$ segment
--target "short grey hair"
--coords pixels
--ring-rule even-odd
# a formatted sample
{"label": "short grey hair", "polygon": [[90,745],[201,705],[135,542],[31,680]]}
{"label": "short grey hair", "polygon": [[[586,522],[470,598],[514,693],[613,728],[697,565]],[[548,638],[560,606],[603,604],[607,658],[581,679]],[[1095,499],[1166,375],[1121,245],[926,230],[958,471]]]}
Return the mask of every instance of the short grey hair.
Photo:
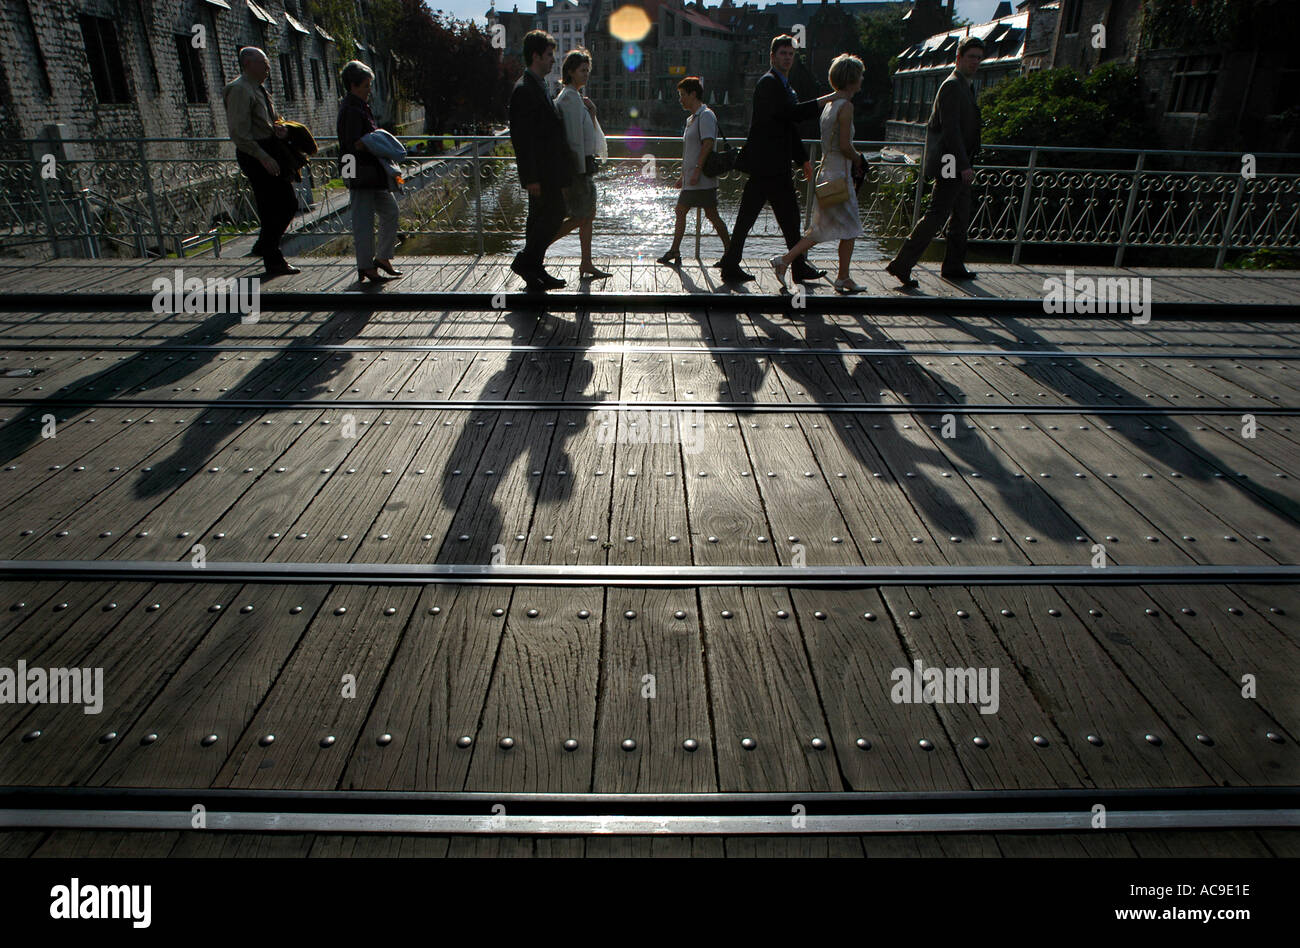
{"label": "short grey hair", "polygon": [[371,68],[361,61],[353,60],[344,65],[341,71],[341,78],[345,88],[350,91],[354,87],[361,84],[368,77],[373,79],[375,74]]}
{"label": "short grey hair", "polygon": [[837,56],[830,65],[828,77],[831,85],[837,90],[845,89],[858,81],[864,74],[865,68],[861,59],[851,54],[845,53]]}
{"label": "short grey hair", "polygon": [[242,71],[251,59],[255,57],[267,58],[269,60],[264,51],[259,48],[251,46],[246,46],[239,50],[239,64]]}

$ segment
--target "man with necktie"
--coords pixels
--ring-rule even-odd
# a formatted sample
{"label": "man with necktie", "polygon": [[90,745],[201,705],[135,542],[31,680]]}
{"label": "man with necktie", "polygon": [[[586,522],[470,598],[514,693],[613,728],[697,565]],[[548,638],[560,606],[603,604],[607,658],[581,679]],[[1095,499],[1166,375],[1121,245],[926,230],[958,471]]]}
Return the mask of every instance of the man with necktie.
{"label": "man with necktie", "polygon": [[986,52],[982,39],[968,35],[958,43],[956,67],[939,87],[928,123],[923,164],[924,179],[935,181],[930,207],[908,237],[896,257],[884,268],[906,288],[920,285],[909,273],[946,219],[946,249],[940,275],[949,280],[973,280],[976,275],[964,267],[968,229],[972,211],[973,156],[980,146],[981,118],[971,83]]}
{"label": "man with necktie", "polygon": [[276,123],[279,118],[269,94],[263,84],[270,72],[269,58],[257,47],[243,47],[239,55],[241,75],[225,87],[224,98],[230,135],[236,147],[237,160],[252,189],[262,226],[261,233],[252,251],[263,257],[267,276],[294,274],[302,271],[288,263],[280,249],[280,242],[297,208],[297,199],[290,178],[290,170],[273,156],[272,151],[285,155],[278,140],[287,138],[287,129]]}
{"label": "man with necktie", "polygon": [[[740,268],[744,242],[764,205],[769,203],[788,247],[792,248],[801,238],[798,203],[791,175],[791,162],[801,166],[807,178],[813,178],[813,169],[795,123],[818,115],[821,107],[835,95],[830,93],[817,99],[800,102],[790,85],[788,76],[795,59],[794,38],[786,33],[772,39],[770,46],[770,70],[759,79],[754,92],[751,126],[737,167],[750,175],[744,188],[730,244],[720,263],[722,280],[731,283],[755,279]],[[815,280],[825,275],[825,271],[813,268],[802,255],[792,264],[791,275],[797,281]]]}

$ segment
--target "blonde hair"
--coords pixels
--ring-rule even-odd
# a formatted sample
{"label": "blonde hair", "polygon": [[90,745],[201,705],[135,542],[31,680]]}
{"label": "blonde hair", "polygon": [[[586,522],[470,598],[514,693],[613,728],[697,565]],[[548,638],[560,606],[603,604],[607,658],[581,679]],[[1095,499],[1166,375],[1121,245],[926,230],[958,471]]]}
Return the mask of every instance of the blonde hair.
{"label": "blonde hair", "polygon": [[832,87],[837,90],[844,89],[858,81],[864,74],[865,68],[861,59],[853,54],[843,53],[834,59],[830,65],[828,77]]}

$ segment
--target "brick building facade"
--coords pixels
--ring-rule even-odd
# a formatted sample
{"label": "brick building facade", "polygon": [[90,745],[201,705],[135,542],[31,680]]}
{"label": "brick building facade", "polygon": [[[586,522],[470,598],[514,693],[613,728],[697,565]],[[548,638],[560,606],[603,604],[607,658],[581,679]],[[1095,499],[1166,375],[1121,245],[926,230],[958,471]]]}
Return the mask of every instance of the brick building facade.
{"label": "brick building facade", "polygon": [[[238,48],[249,44],[265,49],[272,67],[267,84],[282,114],[332,137],[342,90],[339,78],[342,62],[334,38],[307,13],[301,0],[47,0],[9,0],[0,6],[0,129],[8,140],[45,137],[54,125],[62,138],[174,138],[183,140],[150,150],[157,157],[181,157],[196,150],[183,139],[229,138],[222,96],[224,85],[239,75]],[[363,29],[356,56],[377,72],[371,105],[380,121],[395,120],[391,59],[374,49]],[[367,23],[366,3],[358,3],[361,24]],[[226,155],[232,147],[227,140],[217,153]]]}

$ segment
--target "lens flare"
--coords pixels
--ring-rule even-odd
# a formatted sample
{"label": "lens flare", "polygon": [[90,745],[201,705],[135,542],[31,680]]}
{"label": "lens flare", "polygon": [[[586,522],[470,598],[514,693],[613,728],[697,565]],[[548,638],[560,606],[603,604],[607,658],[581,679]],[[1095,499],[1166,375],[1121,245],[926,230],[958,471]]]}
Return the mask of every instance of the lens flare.
{"label": "lens flare", "polygon": [[643,131],[634,124],[625,130],[625,145],[631,153],[635,154],[643,148],[645,144]]}
{"label": "lens flare", "polygon": [[629,72],[633,72],[637,70],[643,61],[643,54],[641,49],[637,43],[631,42],[624,46],[622,53],[622,60],[626,68]]}
{"label": "lens flare", "polygon": [[631,5],[626,5],[616,9],[609,17],[609,30],[612,36],[626,43],[633,43],[638,42],[645,38],[652,26],[650,19],[646,12],[640,7]]}

